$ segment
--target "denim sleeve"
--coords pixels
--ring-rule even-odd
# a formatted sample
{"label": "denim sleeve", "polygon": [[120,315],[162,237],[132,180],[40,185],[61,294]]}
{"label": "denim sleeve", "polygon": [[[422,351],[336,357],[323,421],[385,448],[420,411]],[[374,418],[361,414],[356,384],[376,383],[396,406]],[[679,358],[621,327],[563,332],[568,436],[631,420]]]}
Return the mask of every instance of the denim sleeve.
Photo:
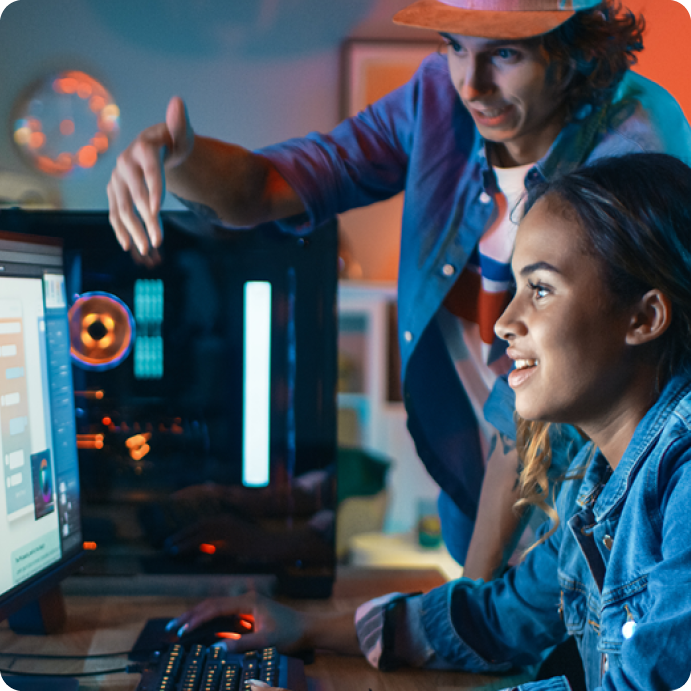
{"label": "denim sleeve", "polygon": [[[496,673],[540,663],[544,650],[566,639],[566,630],[559,611],[560,591],[557,574],[558,557],[562,531],[560,526],[548,540],[531,551],[523,562],[509,571],[503,578],[489,583],[461,579],[431,591],[422,597],[422,624],[431,646],[440,659],[452,665],[475,673]],[[547,523],[538,532],[539,537],[549,528]]]}
{"label": "denim sleeve", "polygon": [[[355,116],[345,120],[328,134],[311,133],[306,137],[263,148],[255,152],[268,158],[296,192],[307,209],[307,216],[281,221],[286,230],[306,232],[345,210],[368,205],[391,197],[404,189],[408,170],[409,155],[416,125],[417,103],[424,91],[425,73],[428,67],[435,73],[440,56],[434,55],[426,59],[411,81],[384,97]],[[427,122],[426,127],[434,127],[434,123]]]}
{"label": "denim sleeve", "polygon": [[[666,451],[657,477],[650,480],[658,483],[659,505],[648,507],[648,515],[661,540],[659,559],[647,576],[647,595],[650,604],[640,618],[633,610],[635,626],[631,637],[622,641],[620,656],[610,656],[610,664],[598,691],[623,691],[627,689],[676,689],[687,688],[691,670],[691,524],[688,516],[691,503],[691,453],[687,436]],[[685,445],[686,450],[678,450]]]}
{"label": "denim sleeve", "polygon": [[521,685],[511,690],[512,691],[572,691],[566,677],[561,676],[559,677],[554,677],[548,680],[533,682]]}

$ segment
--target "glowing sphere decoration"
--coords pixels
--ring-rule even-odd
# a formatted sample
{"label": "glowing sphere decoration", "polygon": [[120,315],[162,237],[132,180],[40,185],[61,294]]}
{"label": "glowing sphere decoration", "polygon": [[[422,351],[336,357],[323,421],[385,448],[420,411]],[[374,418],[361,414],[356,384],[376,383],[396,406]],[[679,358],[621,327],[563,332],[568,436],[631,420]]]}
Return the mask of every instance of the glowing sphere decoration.
{"label": "glowing sphere decoration", "polygon": [[58,177],[65,177],[75,172],[88,170],[95,165],[99,157],[107,151],[119,130],[119,109],[106,89],[94,78],[81,71],[65,71],[41,80],[19,102],[14,114],[14,141],[22,154],[32,166],[46,174]]}

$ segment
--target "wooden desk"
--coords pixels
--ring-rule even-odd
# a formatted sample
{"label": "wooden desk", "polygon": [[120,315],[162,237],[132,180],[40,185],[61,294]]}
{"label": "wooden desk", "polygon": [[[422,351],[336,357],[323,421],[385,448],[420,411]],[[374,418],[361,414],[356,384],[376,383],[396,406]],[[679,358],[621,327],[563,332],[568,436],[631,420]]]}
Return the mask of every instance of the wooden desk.
{"label": "wooden desk", "polygon": [[[146,619],[177,616],[206,596],[226,594],[240,586],[238,579],[219,577],[148,577],[105,579],[74,577],[65,583],[68,623],[64,633],[44,638],[19,636],[10,631],[6,622],[0,625],[0,650],[4,653],[39,653],[59,655],[92,654],[130,650]],[[468,690],[497,691],[527,680],[514,678],[481,676],[455,672],[442,672],[412,669],[383,673],[371,668],[363,658],[341,656],[325,653],[317,653],[314,663],[306,667],[310,691],[461,691]],[[409,592],[428,590],[445,582],[439,573],[432,570],[370,570],[354,567],[340,569],[332,598],[327,601],[289,601],[296,608],[317,611],[340,611],[360,604],[366,600],[392,591]],[[125,657],[82,661],[18,661],[15,668],[30,671],[77,673],[124,666]],[[139,675],[115,674],[80,679],[80,688],[86,690],[135,691]],[[4,669],[12,662],[8,657],[1,657],[0,664]]]}

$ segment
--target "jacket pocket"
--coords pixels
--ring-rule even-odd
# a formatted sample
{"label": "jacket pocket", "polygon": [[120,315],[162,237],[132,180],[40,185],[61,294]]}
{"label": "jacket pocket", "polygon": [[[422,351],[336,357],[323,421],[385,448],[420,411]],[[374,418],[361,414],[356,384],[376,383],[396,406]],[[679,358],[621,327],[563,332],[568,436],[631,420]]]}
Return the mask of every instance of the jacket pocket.
{"label": "jacket pocket", "polygon": [[587,594],[580,590],[568,588],[562,588],[561,595],[561,610],[567,632],[572,635],[577,634],[582,632],[587,618]]}

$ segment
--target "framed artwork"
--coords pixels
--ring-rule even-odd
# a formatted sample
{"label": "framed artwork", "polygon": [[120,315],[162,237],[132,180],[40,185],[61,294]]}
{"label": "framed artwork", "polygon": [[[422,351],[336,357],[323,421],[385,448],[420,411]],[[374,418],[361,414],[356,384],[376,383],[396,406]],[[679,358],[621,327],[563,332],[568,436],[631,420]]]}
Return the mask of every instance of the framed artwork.
{"label": "framed artwork", "polygon": [[440,49],[441,41],[409,41],[354,39],[344,42],[342,64],[343,80],[341,116],[346,117],[356,114],[370,104],[407,82],[412,76],[424,58]]}

